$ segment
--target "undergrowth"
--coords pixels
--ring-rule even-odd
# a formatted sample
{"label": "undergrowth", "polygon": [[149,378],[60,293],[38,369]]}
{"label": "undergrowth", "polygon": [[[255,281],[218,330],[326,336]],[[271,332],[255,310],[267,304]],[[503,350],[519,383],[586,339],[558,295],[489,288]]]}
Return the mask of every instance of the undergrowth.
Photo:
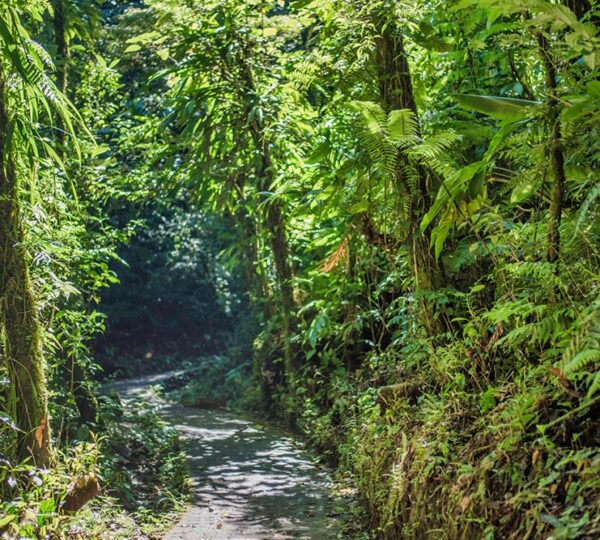
{"label": "undergrowth", "polygon": [[[175,520],[187,500],[187,465],[179,437],[174,429],[161,421],[152,408],[144,404],[125,409],[116,398],[104,396],[101,400],[99,433],[92,436],[93,442],[82,442],[73,446],[65,453],[57,450],[53,469],[36,468],[27,463],[13,463],[5,456],[0,456],[0,539],[94,539],[103,540],[114,539],[143,540],[160,538],[166,527]],[[63,511],[62,507],[77,481],[96,479],[100,485],[100,494],[77,513]]]}
{"label": "undergrowth", "polygon": [[0,537],[8,539],[18,538],[23,540],[28,539],[48,538],[55,539],[69,537],[76,526],[76,518],[60,511],[61,505],[65,500],[74,479],[88,477],[96,474],[99,455],[98,444],[83,443],[69,450],[67,454],[58,453],[56,457],[56,467],[52,470],[39,469],[27,463],[12,464],[6,457],[0,457]]}
{"label": "undergrowth", "polygon": [[[297,422],[310,441],[342,469],[350,472],[369,514],[371,534],[378,538],[502,539],[545,538],[570,539],[600,536],[600,499],[599,399],[596,390],[597,366],[588,359],[598,352],[597,329],[597,303],[573,305],[570,317],[559,306],[545,305],[538,318],[529,315],[527,325],[514,318],[513,302],[499,303],[474,315],[461,336],[450,337],[445,340],[414,340],[367,354],[362,368],[349,372],[340,358],[329,359],[333,372],[307,366],[295,391],[279,396],[289,416],[300,410]],[[330,349],[336,338],[329,338]]]}
{"label": "undergrowth", "polygon": [[187,496],[187,463],[180,438],[174,427],[170,426],[160,419],[151,405],[143,402],[134,404],[124,409],[116,399],[105,398],[101,410],[105,424],[103,452],[100,462],[102,473],[110,494],[118,499],[125,509],[138,512],[142,516],[146,513],[164,513],[179,509]]}

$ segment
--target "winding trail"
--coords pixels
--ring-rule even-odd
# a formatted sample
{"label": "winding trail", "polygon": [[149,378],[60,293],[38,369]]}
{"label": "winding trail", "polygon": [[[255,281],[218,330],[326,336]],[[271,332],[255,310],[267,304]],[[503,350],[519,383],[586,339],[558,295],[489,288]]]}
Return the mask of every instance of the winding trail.
{"label": "winding trail", "polygon": [[172,373],[113,383],[109,388],[119,393],[123,401],[148,401],[158,406],[160,416],[179,430],[185,442],[192,483],[192,499],[190,507],[175,527],[166,535],[164,540],[235,540],[258,539],[271,540],[292,539],[330,540],[337,537],[339,525],[331,515],[335,513],[331,490],[331,479],[292,436],[274,427],[258,425],[248,418],[219,410],[189,409],[160,400],[151,390],[151,386],[169,377]]}

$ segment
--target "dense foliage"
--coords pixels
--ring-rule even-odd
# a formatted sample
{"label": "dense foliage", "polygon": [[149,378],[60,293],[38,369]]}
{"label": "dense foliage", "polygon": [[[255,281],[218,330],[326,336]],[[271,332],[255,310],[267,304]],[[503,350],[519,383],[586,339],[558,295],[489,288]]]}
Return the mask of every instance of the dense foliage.
{"label": "dense foliage", "polygon": [[[45,501],[39,514],[58,514],[68,473],[88,477],[100,459],[114,493],[130,504],[112,452],[97,449],[71,471],[59,453],[86,452],[75,444],[93,444],[92,432],[119,441],[119,418],[96,390],[99,372],[129,374],[193,363],[177,393],[187,403],[238,401],[239,406],[267,411],[297,426],[328,459],[350,475],[370,515],[370,533],[380,538],[594,538],[600,536],[600,423],[600,182],[600,15],[597,0],[259,0],[179,1],[7,0],[0,7],[0,297],[1,304],[0,493],[12,502],[0,504],[0,531],[18,523],[31,527],[24,509]],[[133,444],[144,446],[156,470],[172,465],[179,490],[183,484],[177,437],[164,435],[157,420],[140,413]],[[23,478],[49,468],[57,472],[34,489]],[[50,523],[39,517],[36,534],[45,534]]]}

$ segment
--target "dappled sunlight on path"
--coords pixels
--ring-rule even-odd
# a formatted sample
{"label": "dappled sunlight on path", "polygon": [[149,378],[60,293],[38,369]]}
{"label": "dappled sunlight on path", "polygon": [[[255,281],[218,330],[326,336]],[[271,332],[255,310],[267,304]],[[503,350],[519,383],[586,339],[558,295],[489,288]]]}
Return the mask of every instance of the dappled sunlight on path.
{"label": "dappled sunlight on path", "polygon": [[[328,516],[333,513],[333,502],[329,494],[331,485],[327,476],[293,438],[275,428],[256,425],[252,421],[224,411],[187,409],[180,406],[162,403],[160,413],[162,417],[177,427],[185,440],[192,481],[192,504],[178,525],[166,536],[166,540],[273,539],[332,539],[337,537],[336,521]],[[126,399],[152,399],[145,389],[148,385],[158,381],[141,379],[127,383],[118,383],[114,388]]]}

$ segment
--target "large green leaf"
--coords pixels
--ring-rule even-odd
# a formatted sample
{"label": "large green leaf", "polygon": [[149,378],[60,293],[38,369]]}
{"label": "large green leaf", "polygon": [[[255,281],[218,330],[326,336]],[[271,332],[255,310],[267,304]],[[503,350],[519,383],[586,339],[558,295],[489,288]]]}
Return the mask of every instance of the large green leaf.
{"label": "large green leaf", "polygon": [[495,96],[484,96],[469,94],[453,94],[453,98],[466,108],[492,117],[500,120],[512,122],[525,119],[531,117],[530,108],[541,105],[542,102]]}
{"label": "large green leaf", "polygon": [[469,185],[470,181],[477,175],[487,167],[487,163],[483,161],[477,161],[462,168],[449,178],[445,180],[440,188],[433,204],[423,218],[419,228],[424,232],[427,228],[435,219],[446,204],[455,200],[457,196],[465,191],[465,187]]}

